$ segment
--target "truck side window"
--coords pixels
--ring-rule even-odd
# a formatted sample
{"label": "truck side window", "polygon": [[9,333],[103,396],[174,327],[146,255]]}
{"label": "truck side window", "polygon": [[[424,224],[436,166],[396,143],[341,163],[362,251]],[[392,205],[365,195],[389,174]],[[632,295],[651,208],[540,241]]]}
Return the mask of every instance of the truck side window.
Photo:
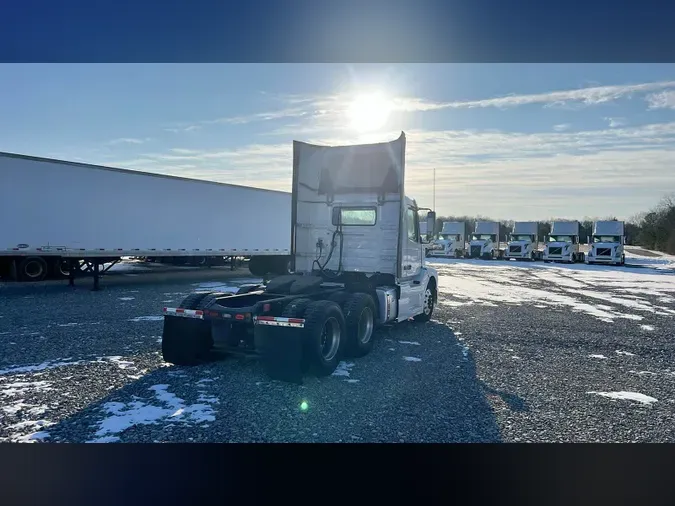
{"label": "truck side window", "polygon": [[418,221],[417,214],[412,208],[407,208],[407,216],[406,220],[407,224],[408,239],[412,242],[419,242],[419,237],[418,230],[416,225]]}

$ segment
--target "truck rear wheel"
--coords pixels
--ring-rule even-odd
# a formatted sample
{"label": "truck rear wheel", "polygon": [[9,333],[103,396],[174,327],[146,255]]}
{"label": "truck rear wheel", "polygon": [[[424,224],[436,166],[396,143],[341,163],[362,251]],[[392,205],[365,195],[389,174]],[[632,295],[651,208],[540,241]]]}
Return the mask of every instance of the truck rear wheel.
{"label": "truck rear wheel", "polygon": [[35,282],[44,280],[48,273],[48,266],[46,261],[41,257],[27,257],[19,263],[18,270],[18,276],[20,281],[30,281]]}
{"label": "truck rear wheel", "polygon": [[341,357],[346,331],[346,322],[342,311],[336,302],[321,300],[309,303],[304,313],[305,323],[305,339],[303,345],[303,352],[310,370],[317,376],[327,376],[333,373],[336,369]]}
{"label": "truck rear wheel", "polygon": [[365,293],[355,293],[350,296],[344,304],[344,314],[346,322],[346,353],[352,357],[361,357],[366,355],[372,350],[374,341],[373,336],[375,321],[375,304],[372,297]]}

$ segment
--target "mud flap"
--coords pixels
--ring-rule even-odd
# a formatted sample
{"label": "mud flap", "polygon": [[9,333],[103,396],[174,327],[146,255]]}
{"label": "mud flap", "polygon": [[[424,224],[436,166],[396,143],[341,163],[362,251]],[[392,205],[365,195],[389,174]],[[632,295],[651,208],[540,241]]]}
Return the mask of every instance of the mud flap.
{"label": "mud flap", "polygon": [[210,322],[194,319],[165,315],[162,338],[162,348],[164,360],[179,365],[189,365],[205,358],[212,346],[211,327]]}
{"label": "mud flap", "polygon": [[303,351],[302,343],[303,329],[296,328],[256,325],[254,330],[256,346],[260,353],[261,360],[265,373],[272,379],[301,384],[303,383]]}

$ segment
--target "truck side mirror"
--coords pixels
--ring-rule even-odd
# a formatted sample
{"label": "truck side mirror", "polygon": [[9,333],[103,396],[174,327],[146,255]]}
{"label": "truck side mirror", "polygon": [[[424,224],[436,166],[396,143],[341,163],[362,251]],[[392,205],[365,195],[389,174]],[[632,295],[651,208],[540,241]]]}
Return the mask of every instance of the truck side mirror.
{"label": "truck side mirror", "polygon": [[433,211],[429,211],[426,216],[427,230],[427,236],[430,237],[434,237],[435,235],[436,217],[436,213]]}

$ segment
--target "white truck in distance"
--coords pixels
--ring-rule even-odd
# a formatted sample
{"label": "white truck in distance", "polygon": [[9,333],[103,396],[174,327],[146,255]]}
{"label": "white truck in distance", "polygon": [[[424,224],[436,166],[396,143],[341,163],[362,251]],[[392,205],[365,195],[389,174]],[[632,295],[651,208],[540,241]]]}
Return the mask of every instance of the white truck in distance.
{"label": "white truck in distance", "polygon": [[594,225],[592,238],[589,242],[590,248],[585,260],[586,264],[604,263],[602,264],[624,265],[625,261],[624,245],[625,243],[624,222],[620,221],[596,221]]}
{"label": "white truck in distance", "polygon": [[433,242],[433,246],[428,253],[430,257],[459,258],[466,256],[466,222],[443,222],[442,228],[438,238]]}
{"label": "white truck in distance", "polygon": [[558,262],[575,263],[584,261],[584,253],[579,251],[579,241],[580,225],[578,221],[557,221],[552,223],[550,235],[546,239],[543,255],[544,262]]}
{"label": "white truck in distance", "polygon": [[501,258],[501,251],[499,250],[500,238],[500,222],[484,222],[480,221],[476,223],[474,232],[471,237],[469,245],[469,257],[473,258],[490,259]]}
{"label": "white truck in distance", "polygon": [[505,254],[505,259],[528,260],[533,261],[540,258],[538,234],[538,222],[515,222]]}

